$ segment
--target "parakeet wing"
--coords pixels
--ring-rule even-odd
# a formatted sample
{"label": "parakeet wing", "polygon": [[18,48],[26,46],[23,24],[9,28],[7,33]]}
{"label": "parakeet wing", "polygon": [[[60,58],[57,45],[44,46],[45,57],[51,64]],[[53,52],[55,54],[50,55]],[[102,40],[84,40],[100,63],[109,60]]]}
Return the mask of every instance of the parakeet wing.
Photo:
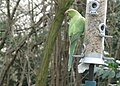
{"label": "parakeet wing", "polygon": [[71,20],[69,24],[69,38],[70,42],[69,55],[68,68],[68,70],[69,72],[72,64],[72,56],[74,52],[74,50],[76,46],[78,38],[80,38],[80,37],[84,31],[84,23],[85,25],[84,21],[85,22],[83,17],[81,16],[82,17],[78,16],[74,16]]}
{"label": "parakeet wing", "polygon": [[77,33],[79,33],[79,36],[82,35],[83,31],[84,32],[85,25],[85,21],[84,17],[80,16],[82,17],[76,16],[74,16],[71,20],[69,24],[69,33],[68,31],[69,37],[70,37],[76,34]]}

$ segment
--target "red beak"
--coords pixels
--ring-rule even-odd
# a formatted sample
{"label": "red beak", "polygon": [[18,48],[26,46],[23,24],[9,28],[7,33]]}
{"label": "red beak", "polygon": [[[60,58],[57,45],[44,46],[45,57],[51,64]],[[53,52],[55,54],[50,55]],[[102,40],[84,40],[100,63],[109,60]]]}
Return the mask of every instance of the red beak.
{"label": "red beak", "polygon": [[67,15],[67,12],[65,12],[64,15]]}

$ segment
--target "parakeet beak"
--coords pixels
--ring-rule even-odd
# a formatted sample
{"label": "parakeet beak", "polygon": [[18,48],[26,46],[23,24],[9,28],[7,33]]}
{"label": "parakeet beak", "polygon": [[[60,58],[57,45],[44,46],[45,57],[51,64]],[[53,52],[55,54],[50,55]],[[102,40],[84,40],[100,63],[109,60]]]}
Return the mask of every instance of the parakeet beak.
{"label": "parakeet beak", "polygon": [[67,15],[68,13],[69,12],[65,11],[64,15]]}

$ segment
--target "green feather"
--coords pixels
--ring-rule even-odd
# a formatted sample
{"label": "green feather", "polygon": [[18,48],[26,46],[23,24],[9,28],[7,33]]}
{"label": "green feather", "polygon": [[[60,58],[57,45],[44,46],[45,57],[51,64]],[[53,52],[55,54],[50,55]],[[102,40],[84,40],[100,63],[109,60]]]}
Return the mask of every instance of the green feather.
{"label": "green feather", "polygon": [[74,52],[74,50],[76,46],[76,42],[72,42],[74,43],[70,44],[69,52],[69,56],[68,67],[68,71],[70,71],[72,63],[72,56]]}
{"label": "green feather", "polygon": [[77,10],[73,9],[69,9],[64,13],[67,13],[70,18],[71,18],[69,24],[69,28],[68,33],[70,40],[69,38],[70,43],[69,50],[69,56],[68,67],[68,71],[70,71],[72,63],[72,56],[74,52],[74,50],[77,44],[77,40],[81,39],[80,40],[83,41],[81,40],[83,38],[81,38],[84,32],[85,24],[85,19]]}

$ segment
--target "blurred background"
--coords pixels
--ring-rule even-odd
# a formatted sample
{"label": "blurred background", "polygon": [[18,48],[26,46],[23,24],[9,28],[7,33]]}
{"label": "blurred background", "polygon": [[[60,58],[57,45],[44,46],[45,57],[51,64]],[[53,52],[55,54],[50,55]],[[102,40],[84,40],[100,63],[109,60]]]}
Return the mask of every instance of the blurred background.
{"label": "blurred background", "polygon": [[[41,64],[42,55],[44,47],[44,45],[46,41],[48,33],[51,31],[50,28],[52,25],[54,21],[53,21],[56,15],[56,13],[61,7],[62,9],[61,4],[64,4],[63,0],[0,0],[0,86],[35,86],[36,76],[38,76],[37,73]],[[47,77],[46,86],[82,86],[82,84],[84,84],[86,79],[88,79],[88,71],[86,71],[82,74],[79,74],[77,70],[77,66],[79,63],[79,58],[74,58],[73,61],[72,71],[68,72],[67,70],[68,56],[68,47],[69,45],[67,29],[68,31],[68,18],[65,16],[62,23],[59,28],[60,28],[57,35],[56,36],[55,34],[56,38],[53,48],[53,52],[51,54],[49,63],[50,64],[44,63],[48,65],[48,72]],[[107,61],[108,65],[107,67],[103,66],[100,65],[95,68],[95,79],[97,82],[97,86],[120,86],[120,0],[108,0],[107,15],[107,21],[106,19],[107,26],[106,33],[107,35],[111,35],[113,36],[112,40],[111,38],[107,38],[105,41],[105,49],[109,54],[106,55],[106,57],[110,57],[114,60]],[[85,18],[86,0],[74,0],[71,5],[71,8],[77,9]],[[78,46],[78,54],[80,54],[81,50],[80,46]],[[64,17],[58,16],[56,18],[60,19]]]}

